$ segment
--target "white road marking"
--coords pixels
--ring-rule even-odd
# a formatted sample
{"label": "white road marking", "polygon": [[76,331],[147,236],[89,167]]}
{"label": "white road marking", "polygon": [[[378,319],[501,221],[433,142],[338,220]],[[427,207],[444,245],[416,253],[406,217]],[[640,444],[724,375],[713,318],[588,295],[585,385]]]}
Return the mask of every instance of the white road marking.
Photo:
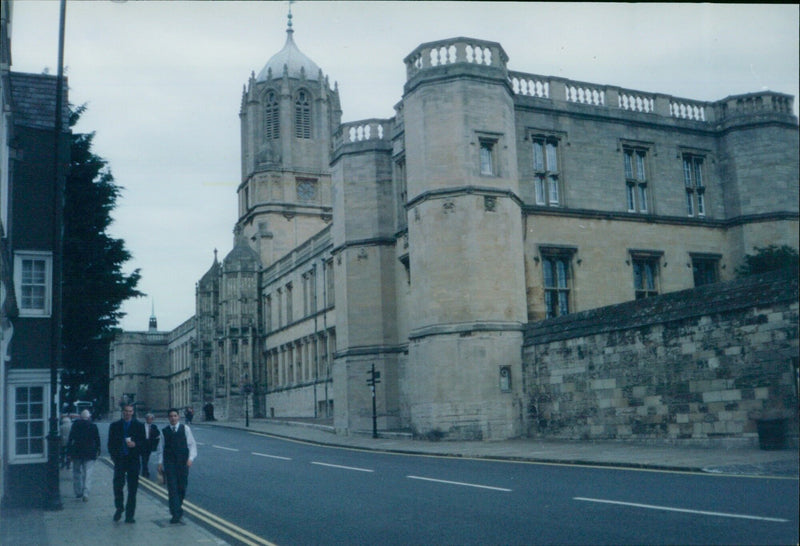
{"label": "white road marking", "polygon": [[291,458],[287,457],[272,455],[256,452],[251,452],[251,454],[258,456],[277,459],[286,460],[292,460]]}
{"label": "white road marking", "polygon": [[238,452],[240,450],[233,448],[232,448],[216,445],[212,445],[212,447],[225,450]]}
{"label": "white road marking", "polygon": [[511,489],[468,483],[436,479],[409,475],[407,478],[441,483],[471,487],[485,489],[508,492],[512,491]]}
{"label": "white road marking", "polygon": [[373,470],[369,469],[353,467],[337,465],[333,464],[318,462],[313,462],[312,460],[311,464],[330,467],[343,469],[350,470],[365,472],[374,472]]}
{"label": "white road marking", "polygon": [[736,518],[765,521],[778,522],[788,522],[788,520],[780,518],[774,518],[748,515],[698,510],[661,506],[599,499],[574,497],[574,500],[611,504],[641,508],[704,515],[720,517]]}

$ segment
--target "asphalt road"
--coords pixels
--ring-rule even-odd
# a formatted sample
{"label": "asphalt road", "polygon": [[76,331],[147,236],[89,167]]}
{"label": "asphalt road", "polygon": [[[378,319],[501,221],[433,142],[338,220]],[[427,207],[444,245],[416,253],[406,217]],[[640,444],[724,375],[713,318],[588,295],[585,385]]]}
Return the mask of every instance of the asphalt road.
{"label": "asphalt road", "polygon": [[311,445],[244,431],[199,425],[192,427],[199,445],[199,456],[191,470],[187,500],[249,532],[281,546],[299,544],[689,544],[797,544],[798,532],[797,480],[663,472],[387,454]]}

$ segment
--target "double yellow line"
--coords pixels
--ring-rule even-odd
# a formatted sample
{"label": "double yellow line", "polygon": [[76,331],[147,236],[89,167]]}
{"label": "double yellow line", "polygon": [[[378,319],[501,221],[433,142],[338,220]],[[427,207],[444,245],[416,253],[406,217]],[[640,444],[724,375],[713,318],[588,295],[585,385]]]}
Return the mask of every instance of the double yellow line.
{"label": "double yellow line", "polygon": [[[184,512],[203,522],[209,526],[219,531],[223,534],[249,546],[278,546],[274,544],[212,513],[211,513],[188,501],[184,500],[183,505]],[[165,487],[147,479],[140,479],[139,485],[144,487],[157,496],[168,501],[168,494]],[[106,463],[110,464],[109,460],[104,458]]]}

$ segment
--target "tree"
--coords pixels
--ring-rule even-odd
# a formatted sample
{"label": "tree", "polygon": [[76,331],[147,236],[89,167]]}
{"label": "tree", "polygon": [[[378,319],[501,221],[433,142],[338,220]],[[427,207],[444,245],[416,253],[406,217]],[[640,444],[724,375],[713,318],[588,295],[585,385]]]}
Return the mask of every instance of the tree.
{"label": "tree", "polygon": [[[119,321],[125,315],[120,310],[122,303],[129,298],[143,296],[137,289],[140,273],[139,268],[129,274],[123,273],[122,266],[132,257],[123,240],[113,238],[106,232],[112,221],[111,215],[122,189],[115,182],[106,160],[94,154],[92,148],[94,133],[71,134],[71,159],[65,185],[62,337],[63,349],[64,383],[69,389],[72,400],[85,396],[105,401],[108,382],[108,347]],[[69,122],[72,128],[85,110],[84,105],[72,109]]]}
{"label": "tree", "polygon": [[741,277],[785,269],[792,272],[794,276],[798,276],[798,254],[797,250],[787,245],[783,245],[779,247],[775,245],[771,245],[764,247],[754,247],[755,254],[745,256],[744,263],[736,269],[737,275]]}

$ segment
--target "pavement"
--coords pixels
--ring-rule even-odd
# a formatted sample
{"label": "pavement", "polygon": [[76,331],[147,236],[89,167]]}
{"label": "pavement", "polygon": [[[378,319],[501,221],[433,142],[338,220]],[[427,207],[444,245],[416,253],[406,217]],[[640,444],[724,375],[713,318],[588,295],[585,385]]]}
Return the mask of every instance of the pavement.
{"label": "pavement", "polygon": [[[334,434],[332,426],[304,420],[284,421],[267,419],[196,422],[192,425],[198,428],[209,426],[237,428],[293,440],[352,449],[376,450],[397,453],[518,461],[548,464],[562,464],[710,473],[797,480],[800,475],[796,439],[791,439],[789,448],[781,450],[762,450],[748,442],[713,442],[703,446],[630,443],[607,441],[561,441],[525,438],[501,441],[436,441],[416,440],[403,433],[381,433],[379,438],[373,438],[369,432],[346,436]],[[182,524],[170,525],[165,488],[149,480],[141,479],[137,499],[136,524],[113,522],[112,467],[105,456],[95,465],[90,499],[84,503],[72,495],[72,472],[64,469],[59,473],[63,510],[3,509],[0,513],[0,545],[41,546],[133,543],[151,546],[166,546],[196,544],[270,544],[264,540],[215,520],[213,515],[185,516]],[[191,499],[191,481],[186,501]],[[203,458],[201,445],[198,463]]]}

